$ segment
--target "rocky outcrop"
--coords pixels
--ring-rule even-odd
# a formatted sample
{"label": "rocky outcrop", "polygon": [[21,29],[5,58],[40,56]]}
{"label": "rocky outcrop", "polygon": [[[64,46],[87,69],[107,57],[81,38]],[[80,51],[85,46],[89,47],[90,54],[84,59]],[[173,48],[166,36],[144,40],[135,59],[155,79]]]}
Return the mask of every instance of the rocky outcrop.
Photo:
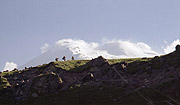
{"label": "rocky outcrop", "polygon": [[98,81],[105,81],[117,78],[117,75],[113,70],[111,66],[108,62],[108,60],[107,60],[101,56],[99,56],[99,57],[92,60],[87,63],[86,66],[90,67],[89,68],[87,71],[88,73],[86,74],[86,78],[88,76],[89,78],[88,74],[94,74],[93,75],[93,80]]}
{"label": "rocky outcrop", "polygon": [[47,73],[49,74],[44,74],[40,75],[33,79],[31,88],[32,90],[37,92],[38,93],[43,94],[47,94],[56,92],[60,89],[61,89],[63,82],[61,78],[57,75],[53,73]]}
{"label": "rocky outcrop", "polygon": [[180,52],[180,45],[178,45],[175,47],[176,51]]}
{"label": "rocky outcrop", "polygon": [[100,66],[104,64],[108,64],[108,61],[104,58],[102,56],[98,56],[100,57],[93,59],[89,62],[86,64],[93,67],[94,66]]}
{"label": "rocky outcrop", "polygon": [[85,82],[93,81],[94,79],[94,77],[92,73],[88,73],[83,77],[82,81]]}

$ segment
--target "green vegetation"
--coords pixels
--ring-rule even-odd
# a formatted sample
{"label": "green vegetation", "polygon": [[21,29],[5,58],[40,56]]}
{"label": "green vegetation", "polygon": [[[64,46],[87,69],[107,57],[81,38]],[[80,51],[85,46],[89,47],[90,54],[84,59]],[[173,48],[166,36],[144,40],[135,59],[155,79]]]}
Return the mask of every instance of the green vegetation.
{"label": "green vegetation", "polygon": [[7,88],[11,86],[7,80],[7,79],[3,77],[1,78],[0,79],[0,105],[13,105],[15,101],[14,101],[12,93],[10,89]]}
{"label": "green vegetation", "polygon": [[7,76],[12,75],[16,72],[18,72],[18,70],[16,71],[14,71],[2,72],[2,76]]}
{"label": "green vegetation", "polygon": [[76,68],[86,64],[86,63],[90,61],[88,60],[69,60],[67,61],[58,61],[54,62],[56,67],[61,68],[68,71],[71,70],[75,69]]}
{"label": "green vegetation", "polygon": [[0,90],[4,89],[10,86],[11,86],[7,80],[7,79],[3,77],[1,78],[0,79]]}
{"label": "green vegetation", "polygon": [[123,62],[123,61],[127,63],[131,63],[135,61],[148,61],[152,59],[153,58],[148,58],[144,59],[140,58],[125,58],[123,59],[108,59],[108,62],[111,64],[120,63],[118,62]]}
{"label": "green vegetation", "polygon": [[[69,60],[67,61],[57,61],[53,62],[55,65],[55,67],[63,69],[68,71],[77,72],[82,72],[82,71],[87,69],[90,68],[86,65],[85,64],[91,60]],[[109,64],[113,64],[121,62],[133,63],[135,61],[149,61],[153,58],[148,58],[144,59],[140,58],[126,58],[122,59],[108,59]],[[16,72],[19,72],[20,70],[16,70],[16,71],[3,72],[2,75],[3,76],[7,76],[12,75]],[[34,68],[45,68],[49,65],[47,64],[42,64],[44,65],[39,65],[35,67],[31,67]],[[22,72],[24,72],[30,69],[28,67],[27,69],[22,70],[20,71]]]}
{"label": "green vegetation", "polygon": [[[55,67],[57,67],[68,71],[77,72],[82,72],[82,71],[87,69],[90,68],[86,65],[85,64],[90,61],[88,60],[70,60],[68,61],[57,61],[53,63],[55,63]],[[152,59],[150,58],[143,59],[141,58],[128,58],[124,59],[108,59],[108,62],[111,64],[119,63],[120,62],[124,62],[122,61],[129,63],[131,63],[135,61],[149,61]]]}

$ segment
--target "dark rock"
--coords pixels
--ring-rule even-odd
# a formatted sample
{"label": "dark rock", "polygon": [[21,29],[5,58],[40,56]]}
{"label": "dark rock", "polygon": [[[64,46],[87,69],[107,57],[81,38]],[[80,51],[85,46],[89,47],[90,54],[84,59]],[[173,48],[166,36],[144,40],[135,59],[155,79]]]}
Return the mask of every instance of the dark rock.
{"label": "dark rock", "polygon": [[156,56],[152,59],[154,59],[158,58],[158,56]]}
{"label": "dark rock", "polygon": [[[101,79],[105,80],[103,79],[108,79],[108,75],[107,75],[111,67],[111,66],[106,59],[101,56],[100,56],[97,58],[93,59],[86,64],[87,68],[88,67],[90,68],[86,71],[90,71],[88,72],[93,73],[93,75],[94,79],[99,80],[103,80]],[[91,78],[87,78],[91,76],[86,75],[84,79],[82,80],[88,81],[93,79]]]}
{"label": "dark rock", "polygon": [[58,75],[51,73],[52,74],[47,74],[41,75],[35,78],[32,83],[32,87],[30,87],[36,91],[36,92],[44,94],[51,93],[53,93],[59,90],[60,88],[61,90],[62,85],[62,81],[60,77]]}
{"label": "dark rock", "polygon": [[123,69],[127,67],[128,65],[128,63],[124,62],[119,63],[121,64],[121,66]]}
{"label": "dark rock", "polygon": [[180,45],[179,44],[175,47],[176,51],[180,52]]}
{"label": "dark rock", "polygon": [[34,94],[33,92],[31,96],[35,98],[38,97],[38,94],[34,92]]}
{"label": "dark rock", "polygon": [[92,59],[89,63],[88,61],[87,65],[92,66],[100,66],[106,63],[108,63],[108,61],[104,58],[101,56],[97,57],[99,58]]}
{"label": "dark rock", "polygon": [[82,81],[84,82],[88,82],[94,80],[94,75],[92,73],[88,73],[83,77]]}
{"label": "dark rock", "polygon": [[142,59],[149,59],[147,57],[143,57]]}
{"label": "dark rock", "polygon": [[111,66],[115,66],[116,69],[123,70],[121,69],[126,69],[126,68],[128,65],[128,63],[127,63],[123,61],[124,62],[117,63]]}

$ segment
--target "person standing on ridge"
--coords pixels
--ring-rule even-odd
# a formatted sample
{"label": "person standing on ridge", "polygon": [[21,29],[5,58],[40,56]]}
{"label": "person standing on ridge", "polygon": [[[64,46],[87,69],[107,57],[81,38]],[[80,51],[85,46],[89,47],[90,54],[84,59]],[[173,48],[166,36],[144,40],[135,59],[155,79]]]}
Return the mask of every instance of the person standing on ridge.
{"label": "person standing on ridge", "polygon": [[74,60],[74,57],[72,55],[72,60]]}
{"label": "person standing on ridge", "polygon": [[66,60],[66,56],[63,56],[62,60],[63,59],[65,62]]}
{"label": "person standing on ridge", "polygon": [[55,61],[58,61],[59,58],[57,57],[56,56]]}

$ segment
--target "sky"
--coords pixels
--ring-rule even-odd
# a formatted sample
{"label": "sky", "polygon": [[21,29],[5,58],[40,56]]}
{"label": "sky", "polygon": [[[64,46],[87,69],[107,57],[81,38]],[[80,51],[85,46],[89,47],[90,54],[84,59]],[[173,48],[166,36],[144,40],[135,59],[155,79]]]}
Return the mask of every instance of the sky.
{"label": "sky", "polygon": [[[46,46],[52,46],[59,40],[68,39],[72,39],[73,41],[82,40],[88,43],[98,43],[102,47],[108,42],[112,42],[126,41],[132,43],[141,47],[137,43],[142,43],[149,47],[148,51],[152,50],[159,54],[167,53],[168,49],[172,49],[172,46],[175,44],[179,43],[180,35],[180,0],[0,0],[0,65],[0,69],[7,69],[7,67],[13,67],[20,66],[35,58],[48,50]],[[108,52],[111,47],[105,51],[109,54],[111,52]]]}

